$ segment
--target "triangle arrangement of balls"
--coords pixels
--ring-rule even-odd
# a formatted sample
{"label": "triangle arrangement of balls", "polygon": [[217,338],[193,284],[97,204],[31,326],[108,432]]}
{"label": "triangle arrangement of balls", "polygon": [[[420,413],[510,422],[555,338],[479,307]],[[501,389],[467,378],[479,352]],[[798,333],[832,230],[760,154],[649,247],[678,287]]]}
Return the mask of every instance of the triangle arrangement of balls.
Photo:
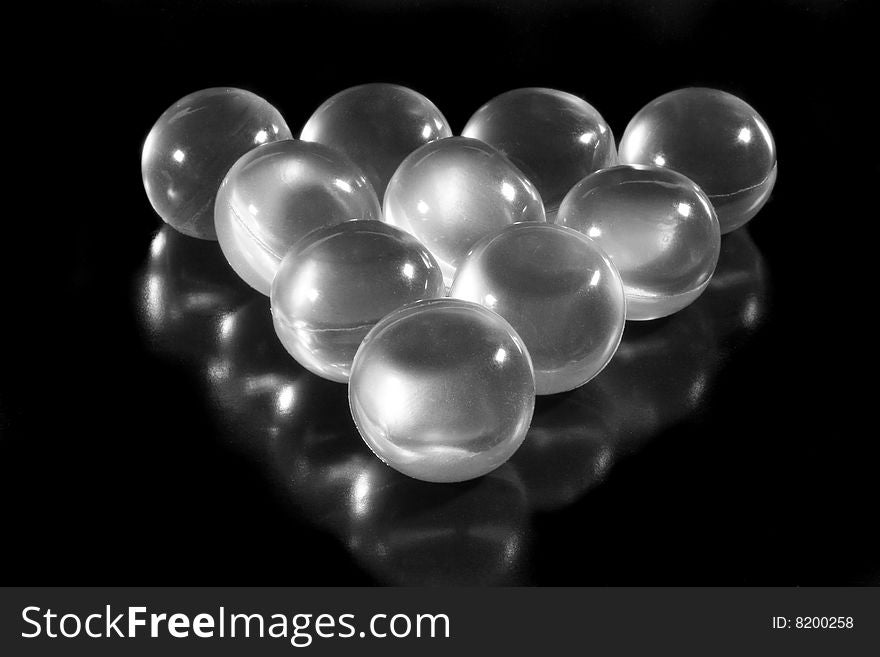
{"label": "triangle arrangement of balls", "polygon": [[627,320],[651,320],[675,313],[693,302],[707,288],[718,261],[722,235],[751,221],[770,196],[776,177],[776,146],[766,123],[750,105],[726,91],[688,87],[653,99],[632,118],[618,144],[600,112],[580,97],[550,88],[523,88],[501,94],[478,109],[457,137],[436,105],[416,91],[393,84],[367,84],[340,91],[316,109],[296,139],[281,113],[261,96],[236,88],[208,88],[179,99],[160,116],[144,141],[142,177],[150,204],[167,224],[193,238],[217,241],[231,267],[247,284],[269,298],[275,331],[290,356],[316,375],[348,385],[351,413],[362,438],[379,458],[405,475],[431,482],[457,482],[485,475],[509,459],[527,435],[537,395],[556,394],[582,386],[599,374],[615,354]]}

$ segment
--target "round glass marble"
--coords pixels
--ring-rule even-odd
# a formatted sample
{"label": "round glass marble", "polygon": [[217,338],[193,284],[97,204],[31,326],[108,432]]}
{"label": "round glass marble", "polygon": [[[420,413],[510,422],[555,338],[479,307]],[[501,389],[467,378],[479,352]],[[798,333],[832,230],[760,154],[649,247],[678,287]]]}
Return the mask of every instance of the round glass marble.
{"label": "round glass marble", "polygon": [[285,254],[298,240],[314,229],[353,220],[381,220],[381,209],[376,194],[359,168],[345,156],[324,145],[296,140],[284,140],[256,148],[242,156],[229,171],[220,187],[215,204],[215,226],[221,249],[232,267],[248,284],[263,294],[269,295],[272,281]]}
{"label": "round glass marble", "polygon": [[707,88],[687,88],[665,94],[642,108],[628,124],[620,144],[620,163],[625,164],[653,165],[671,168],[693,180],[708,196],[717,214],[722,233],[730,232],[751,220],[768,199],[776,179],[777,163],[775,143],[766,123],[752,107],[737,97],[725,92]]}
{"label": "round glass marble", "polygon": [[354,359],[349,387],[349,400],[354,421],[363,439],[379,458],[398,471],[415,478],[433,482],[458,482],[485,475],[505,462],[518,449],[529,427],[535,403],[535,385],[530,357],[521,339],[505,319],[479,305],[455,299],[439,299],[410,304],[385,317],[366,336]]}
{"label": "round glass marble", "polygon": [[533,360],[537,394],[552,394],[577,388],[596,376],[607,364],[617,349],[624,329],[626,306],[623,286],[617,269],[598,244],[575,230],[551,224],[522,223],[505,228],[475,245],[456,275],[449,296],[482,304],[507,319],[524,341]]}
{"label": "round glass marble", "polygon": [[451,284],[456,269],[475,242],[505,226],[522,221],[545,221],[541,197],[532,183],[511,162],[495,149],[475,139],[452,137],[427,144],[406,158],[389,183],[384,200],[385,221],[413,233],[434,254],[441,266],[447,285]]}
{"label": "round glass marble", "polygon": [[666,168],[621,165],[597,172],[582,180],[567,194],[560,207],[555,223],[577,230],[597,242],[615,264],[622,278],[627,300],[627,320],[647,320],[669,315],[691,304],[708,286],[720,253],[720,228],[711,203],[697,185],[681,174]]}
{"label": "round glass marble", "polygon": [[163,220],[177,230],[192,237],[215,240],[214,203],[219,186],[230,167],[245,153],[262,144],[291,138],[291,133],[283,117],[273,106],[259,96],[244,90],[232,88],[210,88],[193,93],[179,100],[165,111],[154,124],[143,146],[141,165],[144,186],[151,204]]}
{"label": "round glass marble", "polygon": [[444,292],[442,275],[436,262],[427,249],[409,234],[379,221],[354,221],[315,230],[298,242],[284,258],[271,287],[271,309],[275,331],[287,351],[302,365],[319,376],[338,382],[348,381],[352,361],[364,336],[384,316],[403,305],[420,300],[442,296]]}
{"label": "round glass marble", "polygon": [[617,156],[614,137],[608,125],[596,109],[579,97],[558,90],[542,88],[524,88],[506,92],[489,101],[468,120],[462,135],[486,142],[504,153],[536,186],[542,198],[548,219],[554,216],[564,196],[575,183],[596,170],[616,164]]}
{"label": "round glass marble", "polygon": [[323,103],[307,121],[300,135],[301,139],[323,143],[344,153],[363,169],[381,200],[391,176],[406,156],[424,144],[438,139],[451,136],[452,132],[446,119],[435,105],[423,95],[411,89],[393,84],[375,83],[357,86],[339,92]]}

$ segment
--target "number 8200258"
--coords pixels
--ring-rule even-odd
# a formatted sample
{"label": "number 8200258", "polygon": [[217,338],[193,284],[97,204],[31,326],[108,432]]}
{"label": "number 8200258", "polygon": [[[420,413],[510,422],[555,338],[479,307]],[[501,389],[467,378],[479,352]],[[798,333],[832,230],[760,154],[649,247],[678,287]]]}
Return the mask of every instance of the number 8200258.
{"label": "number 8200258", "polygon": [[796,629],[852,629],[854,622],[853,617],[848,617],[840,616],[836,617],[812,616],[803,617],[797,616],[794,625]]}
{"label": "number 8200258", "polygon": [[778,616],[773,618],[772,627],[776,629],[852,629],[854,626],[854,619],[850,616],[827,617],[823,616],[799,616],[792,618]]}

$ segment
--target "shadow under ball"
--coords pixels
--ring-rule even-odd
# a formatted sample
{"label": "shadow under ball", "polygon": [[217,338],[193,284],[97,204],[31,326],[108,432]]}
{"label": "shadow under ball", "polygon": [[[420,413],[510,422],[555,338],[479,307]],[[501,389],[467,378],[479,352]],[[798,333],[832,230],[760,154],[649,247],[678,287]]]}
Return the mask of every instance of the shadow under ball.
{"label": "shadow under ball", "polygon": [[390,312],[411,302],[443,296],[445,290],[440,269],[428,250],[408,233],[378,221],[352,221],[315,230],[298,242],[285,256],[272,284],[271,309],[275,331],[286,350],[302,365],[319,376],[338,382],[348,381],[353,359],[363,338],[376,323]]}
{"label": "shadow under ball", "polygon": [[412,152],[426,143],[453,135],[448,123],[440,111],[428,98],[413,90],[402,86],[383,83],[372,83],[353,87],[337,93],[322,104],[312,115],[303,127],[300,139],[322,143],[343,152],[361,167],[381,200],[389,180],[402,161]]}
{"label": "shadow under ball", "polygon": [[451,285],[455,271],[475,242],[505,226],[522,221],[545,222],[545,216],[541,198],[536,188],[507,158],[494,148],[480,141],[463,137],[452,137],[427,144],[407,157],[397,170],[387,188],[384,200],[384,220],[413,234],[434,254],[440,264],[447,286]]}
{"label": "shadow under ball", "polygon": [[626,305],[623,285],[616,267],[596,243],[575,230],[547,223],[520,223],[503,229],[476,244],[459,269],[449,296],[481,304],[504,317],[514,328],[527,346],[534,365],[537,394],[553,394],[577,388],[593,378],[605,367],[617,349],[624,329]]}
{"label": "shadow under ball", "polygon": [[229,169],[243,154],[262,144],[291,138],[291,133],[281,114],[267,101],[248,91],[232,88],[209,88],[191,94],[180,99],[163,113],[153,126],[144,143],[141,164],[144,187],[152,206],[164,221],[183,234],[202,239],[215,240],[214,203],[218,188]]}
{"label": "shadow under ball", "polygon": [[476,478],[493,470],[509,459],[523,441],[531,421],[535,400],[535,385],[531,360],[524,343],[505,319],[481,306],[466,301],[446,298],[417,302],[389,314],[370,331],[355,355],[349,386],[349,398],[353,418],[364,441],[382,461],[406,475],[429,482],[456,482]]}
{"label": "shadow under ball", "polygon": [[239,276],[253,288],[265,295],[269,295],[273,279],[284,256],[294,244],[312,230],[353,220],[381,220],[381,209],[374,190],[360,169],[344,155],[322,144],[290,139],[259,146],[242,156],[228,172],[217,194],[215,205],[215,226],[220,246],[229,263]]}
{"label": "shadow under ball", "polygon": [[512,161],[536,186],[542,198],[548,220],[552,220],[563,198],[572,186],[590,173],[617,163],[617,151],[611,129],[596,109],[584,100],[569,93],[547,88],[522,88],[501,94],[484,105],[470,118],[462,132],[463,136],[478,139],[496,148]]}
{"label": "shadow under ball", "polygon": [[777,159],[775,142],[766,123],[754,108],[732,94],[708,88],[684,88],[661,96],[644,107],[630,121],[620,142],[619,155],[621,164],[648,165],[667,167],[681,173],[696,183],[708,196],[717,214],[722,234],[735,230],[752,219],[769,198],[777,176]]}
{"label": "shadow under ball", "polygon": [[720,227],[711,203],[697,185],[680,173],[661,167],[621,165],[596,172],[575,185],[563,201],[556,219],[557,224],[575,229],[598,243],[615,264],[622,278],[626,295],[628,320],[650,320],[675,313],[695,301],[708,285],[719,257],[721,242]]}

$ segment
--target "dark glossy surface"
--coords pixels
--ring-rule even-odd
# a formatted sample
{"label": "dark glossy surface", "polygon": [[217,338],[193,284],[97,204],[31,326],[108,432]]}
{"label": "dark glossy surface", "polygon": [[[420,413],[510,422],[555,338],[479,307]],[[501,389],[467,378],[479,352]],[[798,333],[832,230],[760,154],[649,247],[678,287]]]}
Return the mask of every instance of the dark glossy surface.
{"label": "dark glossy surface", "polygon": [[[213,423],[223,428],[218,437],[239,458],[253,464],[298,519],[329,533],[370,576],[383,583],[513,584],[534,582],[532,551],[544,541],[538,523],[589,504],[589,493],[612,479],[633,458],[678,424],[699,419],[719,389],[718,377],[733,354],[765,330],[771,303],[766,263],[751,238],[743,231],[725,238],[717,271],[705,293],[695,303],[674,316],[647,324],[630,322],[614,359],[596,379],[573,391],[538,399],[526,439],[510,461],[487,477],[469,482],[439,485],[416,481],[383,465],[363,443],[349,415],[346,387],[316,377],[291,360],[275,337],[266,299],[248,288],[220,265],[223,256],[165,228],[154,240],[139,285],[139,319],[154,354],[186,359]],[[182,267],[181,263],[199,263],[197,268]]]}
{"label": "dark glossy surface", "polygon": [[[27,127],[63,126],[68,158],[46,179],[44,147],[21,148],[23,191],[12,196],[34,202],[15,222],[29,227],[27,238],[8,240],[0,390],[0,483],[6,584],[299,584],[440,583],[830,585],[880,583],[876,510],[880,489],[870,362],[874,348],[873,321],[862,317],[872,239],[833,241],[839,222],[870,227],[873,157],[860,128],[872,125],[871,107],[857,96],[872,84],[873,24],[855,2],[734,1],[513,3],[293,2],[204,3],[134,0],[125,3],[77,4],[70,20],[16,24],[44,57],[10,67],[16,90],[29,99]],[[381,78],[419,89],[439,105],[457,131],[484,99],[528,84],[567,89],[596,103],[617,135],[645,102],[672,89],[696,85],[728,89],[757,107],[773,130],[783,163],[775,191],[755,222],[724,237],[717,275],[698,301],[672,317],[628,327],[616,357],[597,379],[569,396],[539,398],[531,432],[515,457],[492,476],[462,485],[419,484],[383,466],[360,440],[346,413],[345,387],[308,374],[287,356],[273,332],[267,300],[238,279],[214,243],[193,241],[168,229],[164,248],[151,249],[161,224],[144,195],[138,166],[143,135],[171,101],[198,87],[233,85],[254,90],[272,101],[296,131],[320,102],[344,88]],[[49,254],[33,269],[36,230],[52,225]],[[84,202],[84,191],[100,193],[100,203]],[[11,275],[34,270],[35,281]]]}

